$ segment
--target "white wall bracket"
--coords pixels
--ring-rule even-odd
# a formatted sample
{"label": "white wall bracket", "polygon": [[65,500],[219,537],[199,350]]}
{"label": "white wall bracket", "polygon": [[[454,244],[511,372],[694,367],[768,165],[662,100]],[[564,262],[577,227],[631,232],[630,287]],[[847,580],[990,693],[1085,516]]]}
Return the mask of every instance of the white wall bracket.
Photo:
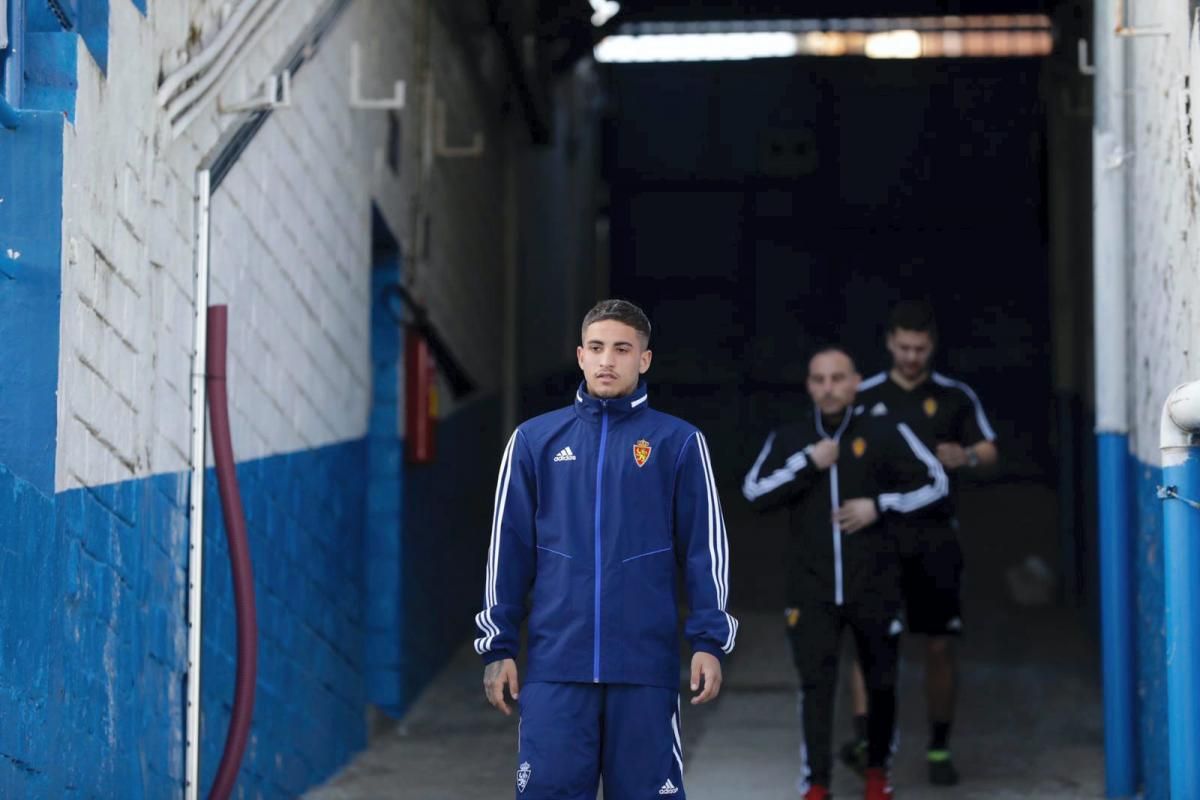
{"label": "white wall bracket", "polygon": [[1094,76],[1096,72],[1095,64],[1090,61],[1088,41],[1084,38],[1080,38],[1077,43],[1078,65],[1078,69],[1081,74],[1088,76]]}
{"label": "white wall bracket", "polygon": [[485,148],[485,141],[483,133],[478,131],[474,133],[471,144],[466,146],[453,146],[448,144],[447,139],[446,104],[441,98],[435,100],[435,154],[442,158],[471,158],[483,156]]}
{"label": "white wall bracket", "polygon": [[349,104],[351,108],[370,110],[396,110],[403,109],[405,104],[405,83],[402,79],[394,82],[393,96],[389,98],[363,98],[361,90],[361,59],[360,44],[356,40],[351,47],[350,84],[350,97]]}
{"label": "white wall bracket", "polygon": [[218,111],[222,114],[233,114],[291,107],[291,75],[286,70],[280,73],[271,75],[262,83],[259,93],[243,101],[228,106],[218,101]]}

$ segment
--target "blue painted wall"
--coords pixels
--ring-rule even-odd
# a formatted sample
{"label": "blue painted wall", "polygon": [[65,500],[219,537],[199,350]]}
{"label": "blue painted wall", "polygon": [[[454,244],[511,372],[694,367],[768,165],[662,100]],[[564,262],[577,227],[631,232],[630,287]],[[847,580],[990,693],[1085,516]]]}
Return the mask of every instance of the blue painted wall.
{"label": "blue painted wall", "polygon": [[[102,69],[107,65],[107,2],[73,4],[69,31],[36,2],[25,32],[24,86],[4,88],[22,96],[19,129],[0,129],[0,392],[0,624],[0,797],[173,797],[182,793],[186,647],[186,557],[188,478],[186,472],[54,494],[61,251],[63,121],[74,117],[76,35],[82,35]],[[402,448],[396,425],[399,334],[380,341],[376,406],[368,439],[238,464],[255,573],[259,630],[259,679],[252,737],[239,779],[239,792],[250,797],[293,796],[330,776],[364,745],[369,662],[391,671],[370,697],[399,716],[454,650],[469,638],[485,559],[488,511],[500,436],[495,398],[477,401],[439,426],[439,457],[404,494]],[[232,588],[215,478],[209,471],[207,494],[202,720],[202,786],[209,786],[221,756],[233,692],[235,637]],[[386,579],[387,591],[370,595],[369,563]]]}
{"label": "blue painted wall", "polygon": [[402,701],[400,655],[401,626],[400,581],[401,484],[404,472],[404,446],[398,434],[400,423],[400,355],[403,350],[400,328],[390,310],[385,289],[400,280],[400,263],[394,247],[389,247],[388,253],[377,261],[371,275],[371,367],[373,376],[371,415],[367,437],[368,465],[366,545],[363,552],[366,583],[367,653],[367,699],[394,718],[401,716],[406,708]]}
{"label": "blue painted wall", "polygon": [[[186,582],[187,473],[47,495],[0,466],[0,527],[21,537],[0,550],[0,617],[10,623],[0,627],[0,717],[22,723],[0,726],[0,796],[177,797],[182,783]],[[364,532],[367,528],[367,440],[360,441],[243,463],[238,468],[251,539],[260,629],[259,678],[251,744],[238,782],[248,797],[293,796],[328,777],[366,744]],[[400,575],[404,588],[402,617],[389,633],[399,644],[401,681],[395,686],[397,707],[401,712],[469,635],[486,553],[486,522],[494,458],[499,436],[495,401],[485,400],[470,405],[439,427],[441,457],[435,465],[411,469]],[[210,470],[206,491],[202,786],[208,787],[220,758],[233,693],[235,626],[231,580],[215,479]],[[480,453],[480,468],[458,468],[463,453]]]}
{"label": "blue painted wall", "polygon": [[455,650],[474,636],[473,618],[481,606],[495,481],[503,447],[499,401],[494,395],[477,398],[437,425],[437,457],[432,465],[405,465],[401,573],[403,626],[401,635],[402,701],[406,706],[448,660]]}
{"label": "blue painted wall", "polygon": [[0,465],[0,529],[6,533],[0,555],[0,717],[0,797],[96,797],[153,798],[174,796],[182,785],[185,640],[181,614],[185,598],[186,479],[177,475],[71,491],[52,497]]}
{"label": "blue painted wall", "polygon": [[32,32],[68,32],[73,44],[75,35],[81,36],[86,46],[102,72],[107,72],[109,26],[109,0],[58,0],[57,6],[66,17],[62,18],[51,10],[50,5],[46,0],[26,0],[27,29]]}
{"label": "blue painted wall", "polygon": [[61,283],[63,120],[61,113],[23,112],[17,130],[0,129],[0,255],[0,399],[0,464],[48,496],[54,492],[54,477],[59,339],[59,298]]}
{"label": "blue painted wall", "polygon": [[[252,734],[237,786],[248,797],[291,797],[328,777],[366,743],[364,662],[363,553],[366,501],[366,441],[357,441],[241,463],[237,469],[245,509],[254,571],[259,630],[259,669]],[[206,484],[204,630],[202,692],[202,788],[210,787],[222,753],[234,691],[236,629],[231,574],[216,482],[212,472]]]}
{"label": "blue painted wall", "polygon": [[1169,773],[1167,713],[1165,598],[1163,552],[1162,501],[1156,497],[1156,488],[1161,482],[1162,468],[1135,460],[1132,466],[1133,479],[1136,549],[1138,556],[1135,579],[1136,593],[1135,624],[1137,648],[1137,691],[1141,768],[1145,800],[1166,800],[1169,796]]}
{"label": "blue painted wall", "polygon": [[[186,645],[186,554],[188,474],[183,473],[47,495],[0,465],[0,528],[8,533],[0,563],[0,720],[0,796],[153,798],[178,796],[182,791]],[[251,539],[259,621],[259,675],[252,739],[240,777],[239,788],[249,797],[293,796],[330,775],[365,744],[364,640],[362,554],[365,507],[365,441],[242,463],[238,469]],[[215,478],[210,469],[206,491],[202,749],[202,783],[207,788],[220,760],[233,692],[235,626],[231,580]]]}

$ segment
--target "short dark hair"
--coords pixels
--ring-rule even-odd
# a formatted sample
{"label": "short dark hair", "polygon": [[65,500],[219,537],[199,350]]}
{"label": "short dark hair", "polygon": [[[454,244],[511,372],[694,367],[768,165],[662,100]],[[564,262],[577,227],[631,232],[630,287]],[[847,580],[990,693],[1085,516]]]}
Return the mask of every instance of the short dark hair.
{"label": "short dark hair", "polygon": [[811,365],[812,360],[821,355],[828,353],[838,353],[844,355],[850,362],[852,368],[857,372],[857,367],[854,357],[847,348],[840,344],[836,343],[825,343],[817,345],[810,353],[807,364]]}
{"label": "short dark hair", "polygon": [[641,335],[643,348],[648,348],[651,334],[651,324],[642,309],[633,303],[622,299],[607,299],[599,302],[589,310],[583,319],[581,330],[581,335],[586,335],[587,328],[594,323],[607,320],[614,320],[631,327]]}
{"label": "short dark hair", "polygon": [[931,305],[923,300],[906,300],[897,304],[890,313],[888,325],[888,334],[894,333],[898,329],[928,333],[932,339],[937,340],[937,324]]}

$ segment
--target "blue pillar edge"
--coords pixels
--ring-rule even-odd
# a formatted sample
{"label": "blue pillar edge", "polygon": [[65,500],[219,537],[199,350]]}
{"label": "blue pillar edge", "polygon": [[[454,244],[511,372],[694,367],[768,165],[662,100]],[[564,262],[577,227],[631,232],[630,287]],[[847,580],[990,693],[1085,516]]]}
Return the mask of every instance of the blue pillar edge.
{"label": "blue pillar edge", "polygon": [[[368,507],[365,542],[366,679],[369,702],[394,718],[399,718],[405,711],[402,692],[402,648],[404,620],[401,611],[402,508],[403,450],[399,432],[399,374],[402,343],[401,331],[389,308],[385,288],[400,281],[401,268],[398,254],[393,246],[387,254],[378,257],[372,273],[371,352],[373,383],[372,405],[368,428]],[[388,238],[385,230],[377,235]]]}
{"label": "blue pillar edge", "polygon": [[22,111],[17,129],[0,128],[0,245],[0,385],[0,463],[48,496],[54,494],[61,279],[63,134],[64,122],[62,113]]}
{"label": "blue pillar edge", "polygon": [[1163,467],[1163,487],[1174,487],[1179,497],[1163,499],[1166,648],[1170,791],[1173,798],[1200,797],[1200,648],[1200,510],[1178,498],[1195,501],[1200,495],[1200,452],[1194,447],[1189,449],[1183,463]]}

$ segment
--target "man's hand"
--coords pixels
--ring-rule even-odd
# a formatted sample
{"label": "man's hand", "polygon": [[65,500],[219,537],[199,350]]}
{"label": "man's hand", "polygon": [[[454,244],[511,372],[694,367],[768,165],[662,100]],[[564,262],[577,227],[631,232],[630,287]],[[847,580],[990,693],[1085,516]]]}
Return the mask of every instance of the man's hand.
{"label": "man's hand", "polygon": [[816,465],[819,470],[823,470],[827,469],[838,460],[839,454],[839,444],[835,440],[826,438],[813,445],[809,452],[809,458]]}
{"label": "man's hand", "polygon": [[874,501],[868,498],[855,498],[844,502],[842,506],[833,514],[842,531],[848,533],[854,533],[871,525],[878,520],[879,514]]}
{"label": "man's hand", "polygon": [[695,692],[703,685],[702,691],[691,699],[691,704],[695,705],[709,702],[718,696],[722,681],[722,668],[719,660],[711,654],[704,652],[696,652],[693,656],[691,668],[691,690]]}
{"label": "man's hand", "polygon": [[966,449],[960,444],[952,442],[945,442],[937,445],[936,450],[937,459],[948,469],[958,469],[968,464],[968,457]]}
{"label": "man's hand", "polygon": [[483,682],[486,696],[489,702],[506,715],[511,715],[511,710],[505,701],[504,690],[506,685],[513,700],[518,699],[519,695],[518,677],[516,664],[513,659],[503,659],[488,664],[485,668]]}

